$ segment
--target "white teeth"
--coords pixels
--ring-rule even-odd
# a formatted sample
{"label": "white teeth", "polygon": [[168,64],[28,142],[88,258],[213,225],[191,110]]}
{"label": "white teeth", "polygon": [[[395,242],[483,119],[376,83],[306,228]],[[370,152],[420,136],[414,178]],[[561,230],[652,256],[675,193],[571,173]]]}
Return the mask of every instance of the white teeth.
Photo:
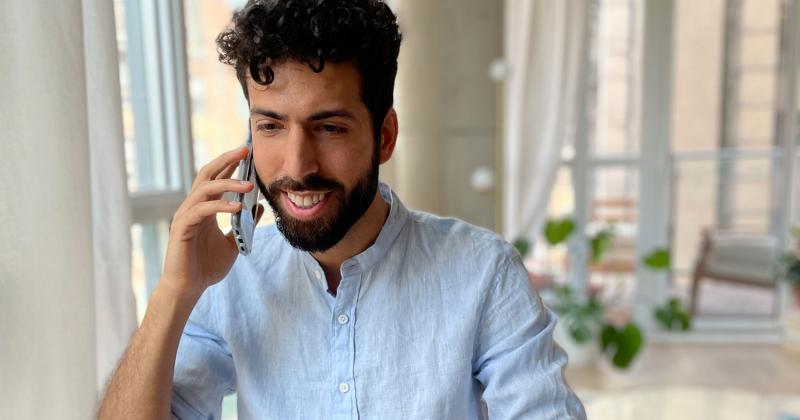
{"label": "white teeth", "polygon": [[287,193],[288,197],[293,203],[299,207],[304,208],[308,208],[313,206],[320,202],[324,198],[324,194],[317,194],[302,196],[295,194],[291,193]]}

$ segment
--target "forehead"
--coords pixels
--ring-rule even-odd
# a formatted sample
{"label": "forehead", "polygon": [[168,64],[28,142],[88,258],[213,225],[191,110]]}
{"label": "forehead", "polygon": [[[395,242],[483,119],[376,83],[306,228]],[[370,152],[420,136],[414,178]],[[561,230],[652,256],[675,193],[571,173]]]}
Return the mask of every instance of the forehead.
{"label": "forehead", "polygon": [[311,110],[328,107],[340,107],[355,108],[364,107],[361,97],[361,76],[352,62],[334,63],[326,62],[322,72],[316,73],[307,64],[294,60],[288,60],[271,66],[274,73],[274,80],[268,85],[260,85],[254,82],[251,77],[247,77],[247,88],[251,107],[258,106],[280,107],[284,112]]}

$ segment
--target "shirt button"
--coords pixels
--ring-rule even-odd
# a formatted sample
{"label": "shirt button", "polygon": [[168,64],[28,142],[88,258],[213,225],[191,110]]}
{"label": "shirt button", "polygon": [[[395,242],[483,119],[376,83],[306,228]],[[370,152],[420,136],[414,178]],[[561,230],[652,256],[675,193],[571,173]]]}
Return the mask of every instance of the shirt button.
{"label": "shirt button", "polygon": [[349,317],[345,314],[340,314],[337,319],[339,323],[343,325],[349,322]]}
{"label": "shirt button", "polygon": [[342,393],[347,393],[349,390],[349,385],[346,383],[340,383],[338,387],[339,391]]}
{"label": "shirt button", "polygon": [[315,276],[318,280],[321,279],[322,275],[320,271],[319,270],[315,270],[314,272]]}

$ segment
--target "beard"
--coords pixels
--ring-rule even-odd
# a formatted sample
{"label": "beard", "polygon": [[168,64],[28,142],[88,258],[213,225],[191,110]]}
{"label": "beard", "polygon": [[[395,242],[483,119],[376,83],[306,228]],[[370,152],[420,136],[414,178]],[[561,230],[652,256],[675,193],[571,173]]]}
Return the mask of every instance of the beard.
{"label": "beard", "polygon": [[[267,200],[273,211],[278,229],[293,247],[309,252],[324,252],[339,243],[356,222],[362,217],[373,201],[378,187],[378,177],[379,155],[375,152],[370,167],[357,181],[349,194],[342,184],[331,179],[315,174],[298,181],[286,177],[280,178],[265,186],[257,175],[257,183],[261,192]],[[329,190],[326,205],[334,207],[333,211],[327,208],[325,213],[312,220],[299,220],[289,215],[282,206],[280,198],[283,190],[293,191],[312,190]]]}

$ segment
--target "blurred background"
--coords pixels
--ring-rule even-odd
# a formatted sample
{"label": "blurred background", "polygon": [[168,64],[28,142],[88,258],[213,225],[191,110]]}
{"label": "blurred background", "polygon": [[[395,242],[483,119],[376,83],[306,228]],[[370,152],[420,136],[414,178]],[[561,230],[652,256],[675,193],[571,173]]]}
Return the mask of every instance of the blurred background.
{"label": "blurred background", "polygon": [[[451,1],[389,0],[404,33],[395,97],[401,132],[394,158],[381,168],[381,176],[409,207],[460,218],[503,234],[523,255],[532,283],[561,318],[556,338],[571,356],[566,378],[585,403],[590,418],[800,419],[800,179],[800,0],[562,0]],[[148,297],[159,280],[171,216],[184,197],[198,168],[218,155],[245,142],[248,110],[232,68],[219,63],[214,40],[245,0],[69,0],[53,5],[4,2],[0,12],[0,49],[13,52],[0,65],[5,96],[0,102],[2,174],[45,194],[19,194],[20,186],[3,185],[0,297],[0,357],[2,418],[60,418],[86,418],[94,409],[100,391],[144,313]],[[237,418],[234,394],[224,401],[226,419]]]}

